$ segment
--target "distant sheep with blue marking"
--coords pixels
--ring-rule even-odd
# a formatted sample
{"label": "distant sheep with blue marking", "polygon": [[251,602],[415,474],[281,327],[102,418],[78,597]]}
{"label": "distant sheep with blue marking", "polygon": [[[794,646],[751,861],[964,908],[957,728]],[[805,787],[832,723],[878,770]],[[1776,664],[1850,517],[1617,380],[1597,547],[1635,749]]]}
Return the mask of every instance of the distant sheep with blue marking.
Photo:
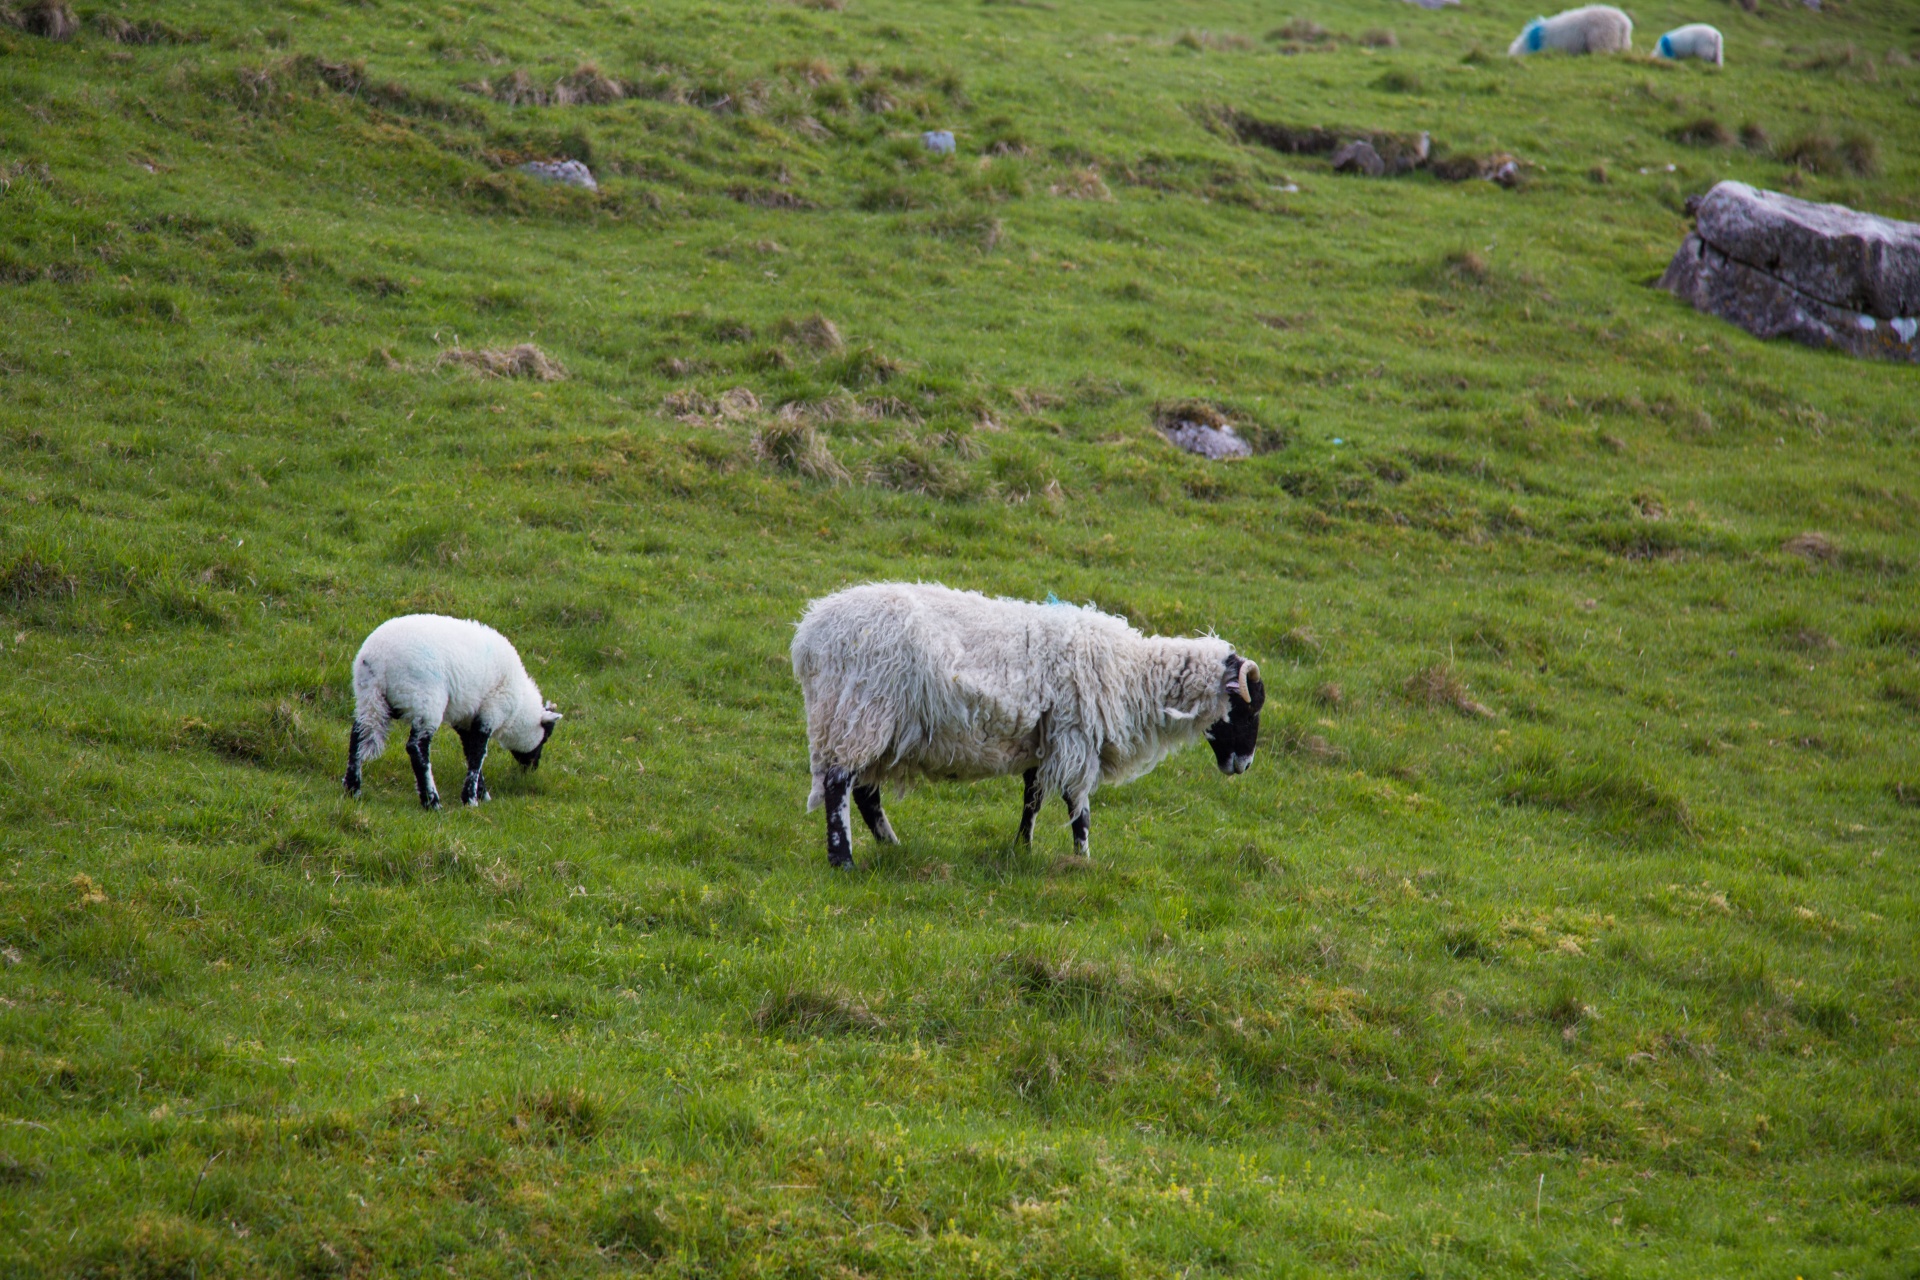
{"label": "distant sheep with blue marking", "polygon": [[1655,56],[1671,59],[1696,58],[1719,66],[1724,65],[1722,33],[1715,27],[1701,22],[1677,28],[1662,35],[1655,46]]}
{"label": "distant sheep with blue marking", "polygon": [[1591,5],[1563,12],[1551,18],[1537,18],[1526,26],[1507,51],[1511,57],[1549,50],[1578,54],[1630,51],[1633,21],[1624,12],[1611,6]]}

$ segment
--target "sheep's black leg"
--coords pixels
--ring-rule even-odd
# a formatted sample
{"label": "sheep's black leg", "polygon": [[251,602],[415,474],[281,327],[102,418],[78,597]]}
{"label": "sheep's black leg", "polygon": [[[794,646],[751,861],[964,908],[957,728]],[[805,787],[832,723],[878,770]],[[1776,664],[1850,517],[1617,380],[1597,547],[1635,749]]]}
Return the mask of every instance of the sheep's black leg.
{"label": "sheep's black leg", "polygon": [[867,825],[877,840],[884,844],[896,844],[900,843],[883,808],[880,790],[877,786],[857,785],[852,788],[852,798]]}
{"label": "sheep's black leg", "polygon": [[423,807],[430,810],[440,808],[440,801],[431,771],[430,754],[432,730],[421,731],[417,725],[410,730],[406,749],[413,768],[420,800]]}
{"label": "sheep's black leg", "polygon": [[1038,767],[1026,769],[1023,776],[1024,787],[1022,816],[1019,831],[1020,843],[1031,845],[1034,823],[1043,805],[1044,795],[1038,780]]}
{"label": "sheep's black leg", "polygon": [[476,722],[471,727],[457,730],[463,746],[467,768],[467,774],[462,791],[462,803],[469,805],[476,805],[491,798],[483,776],[482,769],[490,738],[490,730]]}
{"label": "sheep's black leg", "polygon": [[1089,858],[1090,808],[1090,798],[1084,794],[1077,798],[1063,792],[1063,799],[1071,817],[1075,857]]}
{"label": "sheep's black leg", "polygon": [[362,788],[362,758],[363,730],[357,719],[352,724],[349,737],[347,767],[343,782],[345,789],[349,796],[358,798]]}
{"label": "sheep's black leg", "polygon": [[849,869],[853,866],[848,820],[848,804],[852,777],[841,769],[828,769],[823,778],[827,828],[827,850],[830,867],[837,869]]}

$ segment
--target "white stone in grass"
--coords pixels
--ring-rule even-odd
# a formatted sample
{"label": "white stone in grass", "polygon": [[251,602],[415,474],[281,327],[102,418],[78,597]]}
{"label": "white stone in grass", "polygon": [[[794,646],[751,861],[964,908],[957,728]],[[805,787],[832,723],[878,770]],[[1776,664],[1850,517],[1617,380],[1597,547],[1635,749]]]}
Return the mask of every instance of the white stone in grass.
{"label": "white stone in grass", "polygon": [[568,159],[557,161],[530,161],[519,166],[519,171],[536,179],[574,186],[596,192],[599,186],[589,168],[578,160]]}
{"label": "white stone in grass", "polygon": [[1236,434],[1230,425],[1216,427],[1184,420],[1175,422],[1165,430],[1166,439],[1182,450],[1213,460],[1247,457],[1253,453],[1250,444]]}

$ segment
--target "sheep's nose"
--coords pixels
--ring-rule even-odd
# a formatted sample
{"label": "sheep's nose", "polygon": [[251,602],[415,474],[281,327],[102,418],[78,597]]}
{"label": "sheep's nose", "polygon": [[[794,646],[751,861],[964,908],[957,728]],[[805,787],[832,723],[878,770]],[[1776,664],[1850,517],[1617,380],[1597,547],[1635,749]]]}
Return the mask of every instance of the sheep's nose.
{"label": "sheep's nose", "polygon": [[1245,772],[1249,767],[1253,757],[1251,752],[1245,755],[1233,755],[1229,757],[1225,772],[1232,776],[1236,776]]}

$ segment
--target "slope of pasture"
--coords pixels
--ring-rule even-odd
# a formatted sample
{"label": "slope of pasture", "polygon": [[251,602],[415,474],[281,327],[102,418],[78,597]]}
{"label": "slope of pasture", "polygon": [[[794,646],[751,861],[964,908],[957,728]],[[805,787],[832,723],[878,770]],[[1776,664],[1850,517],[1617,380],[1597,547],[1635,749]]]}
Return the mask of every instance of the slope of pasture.
{"label": "slope of pasture", "polygon": [[[689,1274],[1914,1276],[1920,1236],[1917,851],[1920,847],[1920,476],[1914,371],[1752,340],[1650,288],[1684,231],[1683,199],[1724,177],[1920,218],[1920,25],[1892,0],[1635,7],[1640,43],[1703,14],[1728,33],[1727,67],[1502,54],[1532,5],[925,3],[137,1],[81,10],[72,41],[0,25],[0,1263],[13,1275]],[[785,644],[808,597],[881,576],[1095,602],[1162,633],[1214,629],[1263,663],[1271,699],[1253,771],[1225,780],[1199,750],[1094,801],[1092,863],[1073,860],[1057,803],[1029,852],[1013,847],[1017,783],[921,789],[889,804],[906,843],[828,875]],[[360,803],[340,796],[352,650],[381,618],[419,608],[484,618],[511,635],[566,718],[534,775],[496,763],[490,806],[421,813],[400,751],[373,765]],[[1241,139],[1241,122],[1429,132],[1448,155],[1517,155],[1525,184],[1355,178]],[[1153,422],[1185,401],[1232,417],[1260,452],[1223,466],[1175,453]],[[532,342],[565,378],[488,378],[450,355]],[[593,167],[598,193],[536,185],[513,167],[568,156]],[[441,788],[457,787],[458,745],[441,735]],[[958,155],[927,154],[925,128],[953,129]]]}

